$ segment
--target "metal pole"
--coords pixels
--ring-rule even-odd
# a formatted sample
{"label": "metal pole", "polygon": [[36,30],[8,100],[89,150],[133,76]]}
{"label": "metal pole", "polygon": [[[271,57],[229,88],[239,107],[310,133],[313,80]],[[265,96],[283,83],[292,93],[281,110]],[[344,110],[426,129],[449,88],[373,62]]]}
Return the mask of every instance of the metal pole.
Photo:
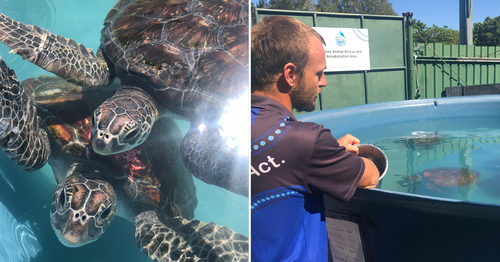
{"label": "metal pole", "polygon": [[460,27],[459,25],[460,43],[462,45],[473,45],[472,38],[472,0],[460,0],[460,9],[459,7],[460,15]]}
{"label": "metal pole", "polygon": [[403,13],[403,17],[407,17],[406,18],[407,42],[407,56],[408,86],[409,90],[408,91],[408,100],[417,99],[416,88],[415,74],[414,55],[413,36],[414,30],[412,26],[413,24],[413,18],[412,20],[413,12],[407,12],[407,13]]}

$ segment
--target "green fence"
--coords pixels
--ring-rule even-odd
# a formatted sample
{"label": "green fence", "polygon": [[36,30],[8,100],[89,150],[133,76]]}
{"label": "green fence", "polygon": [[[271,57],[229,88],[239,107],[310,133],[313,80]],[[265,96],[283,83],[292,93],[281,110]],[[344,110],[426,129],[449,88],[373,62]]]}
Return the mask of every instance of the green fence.
{"label": "green fence", "polygon": [[404,22],[403,17],[395,16],[363,15],[331,13],[289,11],[266,9],[256,9],[254,14],[258,22],[265,16],[284,15],[293,17],[313,27],[368,28],[371,70],[343,72],[326,72],[326,78],[328,85],[324,87],[320,95],[317,110],[324,109],[338,108],[369,103],[403,100],[407,98],[404,30]]}
{"label": "green fence", "polygon": [[415,48],[416,62],[416,98],[432,98],[445,96],[446,87],[489,84],[500,83],[500,47],[487,47],[460,45],[429,44],[429,46],[418,43]]}
{"label": "green fence", "polygon": [[[266,9],[256,9],[253,14],[258,22],[265,16],[284,15],[293,17],[313,27],[368,28],[370,59],[371,69],[363,71],[337,72],[327,72],[326,77],[328,84],[323,90],[319,98],[317,110],[331,109],[371,103],[395,101],[409,99],[418,99],[442,97],[446,97],[446,87],[489,84],[500,83],[500,47],[483,47],[467,45],[419,44],[414,45],[414,53],[406,54],[405,29],[405,17],[399,16],[364,15],[331,13],[290,11]],[[411,13],[407,13],[411,22]]]}

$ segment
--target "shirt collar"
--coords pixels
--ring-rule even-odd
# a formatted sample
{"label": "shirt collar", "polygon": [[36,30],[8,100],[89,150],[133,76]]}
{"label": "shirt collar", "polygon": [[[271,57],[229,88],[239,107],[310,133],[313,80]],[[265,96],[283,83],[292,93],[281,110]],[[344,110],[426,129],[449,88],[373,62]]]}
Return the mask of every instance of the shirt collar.
{"label": "shirt collar", "polygon": [[293,113],[288,110],[285,106],[273,99],[269,97],[260,95],[252,94],[251,95],[251,107],[263,109],[267,109],[276,111],[279,113],[290,116],[290,118],[291,118],[296,121],[296,119],[293,115]]}

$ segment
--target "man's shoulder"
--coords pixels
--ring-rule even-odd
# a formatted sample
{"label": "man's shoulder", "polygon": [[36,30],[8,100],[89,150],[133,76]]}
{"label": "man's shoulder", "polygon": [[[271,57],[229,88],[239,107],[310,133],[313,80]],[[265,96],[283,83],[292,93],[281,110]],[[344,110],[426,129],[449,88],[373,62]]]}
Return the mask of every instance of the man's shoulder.
{"label": "man's shoulder", "polygon": [[257,143],[259,148],[264,145],[267,147],[271,147],[278,144],[281,149],[284,145],[286,148],[291,147],[296,149],[299,148],[307,148],[313,145],[317,139],[321,126],[311,122],[301,122],[294,119],[287,115],[282,115],[274,114],[274,115],[257,120],[252,125],[251,131],[252,143],[253,148]]}
{"label": "man's shoulder", "polygon": [[279,102],[272,98],[267,96],[261,95],[252,94],[251,97],[251,107],[253,111],[257,110],[258,111],[263,111],[272,114],[278,114],[289,115],[295,120],[292,113],[283,105]]}
{"label": "man's shoulder", "polygon": [[324,129],[322,125],[319,125],[313,122],[303,122],[296,119],[290,111],[276,101],[269,97],[252,94],[252,108],[251,112],[252,116],[251,133],[252,141],[260,140],[264,136],[274,139],[284,139],[298,142],[300,141],[309,144],[315,141],[318,134],[321,129]]}
{"label": "man's shoulder", "polygon": [[277,112],[274,110],[254,108],[252,109],[256,109],[252,113],[256,114],[255,120],[252,123],[252,132],[262,129],[274,128],[283,129],[293,129],[293,131],[304,132],[310,132],[312,131],[317,132],[318,129],[322,128],[322,125],[319,125],[313,122],[306,122],[298,121],[293,115],[282,112]]}
{"label": "man's shoulder", "polygon": [[291,121],[295,121],[295,119],[291,113],[283,106],[273,99],[265,96],[257,95],[252,94],[251,108],[252,120],[251,129],[252,127],[252,132],[258,132],[262,131],[267,132],[266,129],[280,127],[288,126]]}

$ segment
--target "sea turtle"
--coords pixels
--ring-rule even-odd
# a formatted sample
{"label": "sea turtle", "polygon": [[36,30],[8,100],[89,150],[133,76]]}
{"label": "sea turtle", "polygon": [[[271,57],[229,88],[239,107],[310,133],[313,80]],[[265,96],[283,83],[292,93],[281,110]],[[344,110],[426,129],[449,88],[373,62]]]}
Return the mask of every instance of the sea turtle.
{"label": "sea turtle", "polygon": [[441,136],[430,136],[428,137],[420,137],[410,138],[409,141],[410,145],[412,142],[418,148],[425,148],[423,149],[429,148],[443,141],[443,137]]}
{"label": "sea turtle", "polygon": [[417,184],[417,189],[420,182],[425,182],[424,185],[428,190],[442,194],[446,193],[445,188],[459,188],[470,187],[469,190],[459,190],[459,192],[469,196],[463,196],[467,199],[475,188],[475,185],[480,175],[480,173],[469,168],[447,167],[436,168],[428,169],[413,175],[406,177],[404,180],[412,185]]}
{"label": "sea turtle", "polygon": [[[248,261],[248,238],[219,225],[193,220],[197,200],[193,178],[182,164],[178,150],[182,137],[180,130],[172,118],[163,118],[157,121],[156,126],[144,143],[130,150],[113,155],[101,155],[94,153],[90,139],[92,112],[99,99],[104,100],[108,88],[85,92],[78,86],[60,80],[44,77],[24,81],[25,91],[18,82],[14,73],[0,57],[0,147],[25,170],[36,170],[46,162],[50,164],[58,184],[54,192],[50,214],[52,227],[60,241],[66,246],[75,247],[96,241],[104,232],[116,214],[134,222],[136,244],[147,256],[155,260],[168,261]],[[45,150],[39,150],[43,143]]]}
{"label": "sea turtle", "polygon": [[[230,126],[224,126],[219,123],[225,112],[233,116],[231,126],[237,120],[242,118],[247,110],[243,102],[235,103],[240,99],[246,100],[248,89],[248,0],[119,0],[104,20],[104,27],[101,33],[101,43],[96,55],[89,49],[71,39],[56,35],[34,25],[27,25],[0,14],[0,41],[10,47],[12,52],[47,70],[71,82],[87,88],[96,88],[109,85],[115,77],[120,78],[121,86],[114,95],[102,103],[93,113],[91,138],[93,150],[102,156],[123,152],[142,144],[147,138],[156,122],[163,117],[181,118],[191,122],[191,127],[183,139],[180,150],[182,160],[190,172],[203,181],[219,186],[248,197],[248,155],[238,153],[241,145],[234,143],[235,134],[229,133]],[[47,149],[39,148],[40,154]],[[241,114],[235,114],[241,108]],[[25,159],[21,161],[37,161]]]}
{"label": "sea turtle", "polygon": [[480,175],[480,173],[474,170],[467,168],[445,167],[435,168],[424,170],[422,173],[423,178],[424,178],[433,184],[437,186],[446,188],[455,187],[462,187],[476,182]]}
{"label": "sea turtle", "polygon": [[444,136],[436,132],[428,132],[418,131],[412,133],[413,137],[408,138],[399,140],[400,142],[404,142],[407,146],[422,149],[429,149],[440,143],[444,140]]}

